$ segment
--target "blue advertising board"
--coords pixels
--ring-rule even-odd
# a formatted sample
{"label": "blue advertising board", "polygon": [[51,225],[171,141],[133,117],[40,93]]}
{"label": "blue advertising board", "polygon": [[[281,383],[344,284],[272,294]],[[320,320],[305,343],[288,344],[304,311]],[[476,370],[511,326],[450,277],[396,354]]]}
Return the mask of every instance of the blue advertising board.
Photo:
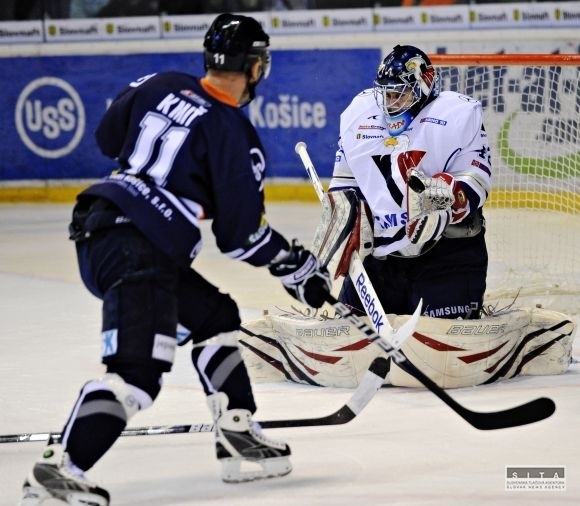
{"label": "blue advertising board", "polygon": [[[4,106],[0,109],[0,181],[29,180],[88,179],[102,177],[115,168],[114,161],[104,158],[96,145],[93,133],[104,111],[114,96],[130,82],[143,75],[168,70],[178,70],[201,76],[203,72],[201,53],[150,53],[152,54],[12,57],[0,59],[1,70],[0,79]],[[256,99],[245,110],[261,137],[269,157],[267,171],[269,177],[304,177],[304,170],[294,152],[295,142],[305,141],[322,177],[330,177],[336,147],[340,114],[357,92],[371,85],[381,56],[378,49],[322,50],[295,50],[273,51],[273,64],[271,76],[258,87]]]}

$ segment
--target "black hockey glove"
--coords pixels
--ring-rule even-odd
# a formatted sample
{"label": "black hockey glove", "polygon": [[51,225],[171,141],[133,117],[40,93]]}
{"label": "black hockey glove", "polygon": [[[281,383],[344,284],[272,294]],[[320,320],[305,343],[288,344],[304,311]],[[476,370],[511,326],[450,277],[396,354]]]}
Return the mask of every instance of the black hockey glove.
{"label": "black hockey glove", "polygon": [[293,241],[291,249],[287,256],[269,266],[269,270],[272,275],[279,278],[287,292],[299,301],[314,308],[318,308],[322,306],[326,300],[326,298],[331,289],[331,284],[330,275],[326,267],[321,265],[317,257],[297,243]]}

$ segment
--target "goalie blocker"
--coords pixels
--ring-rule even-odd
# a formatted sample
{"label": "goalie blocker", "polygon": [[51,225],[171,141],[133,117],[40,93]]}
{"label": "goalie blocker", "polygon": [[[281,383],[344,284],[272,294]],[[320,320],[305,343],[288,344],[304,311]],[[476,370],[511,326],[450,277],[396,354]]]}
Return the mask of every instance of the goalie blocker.
{"label": "goalie blocker", "polygon": [[[565,314],[539,308],[519,308],[504,311],[476,320],[455,320],[421,317],[414,335],[403,343],[401,350],[411,362],[441,388],[459,388],[491,383],[519,376],[553,375],[565,373],[570,364],[576,326]],[[353,388],[357,386],[372,360],[378,356],[385,356],[381,349],[367,340],[365,336],[346,320],[306,316],[293,312],[286,312],[243,323],[239,339],[244,359],[251,378],[257,382],[288,381],[319,386]],[[405,387],[420,387],[420,383],[392,362],[384,384]],[[407,316],[392,316],[392,325],[396,328],[403,323]]]}
{"label": "goalie blocker", "polygon": [[373,250],[373,240],[372,215],[365,201],[361,200],[355,189],[346,189],[325,193],[322,198],[322,213],[320,221],[315,233],[311,250],[328,269],[334,280],[348,274],[350,259],[353,251],[358,251],[362,260]]}

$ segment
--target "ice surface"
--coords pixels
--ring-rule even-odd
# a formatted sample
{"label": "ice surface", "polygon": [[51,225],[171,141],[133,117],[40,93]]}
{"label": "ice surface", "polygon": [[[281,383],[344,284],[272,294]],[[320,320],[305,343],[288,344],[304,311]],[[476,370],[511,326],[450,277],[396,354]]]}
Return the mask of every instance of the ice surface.
{"label": "ice surface", "polygon": [[[470,409],[484,411],[508,408],[541,396],[551,397],[558,407],[552,418],[529,426],[489,432],[476,431],[426,389],[383,388],[355,420],[343,426],[268,430],[268,436],[285,439],[292,447],[294,471],[288,477],[231,486],[221,483],[211,433],[121,438],[112,450],[89,472],[89,477],[110,491],[113,506],[183,506],[187,505],[276,506],[384,506],[575,505],[580,504],[580,367],[574,364],[566,374],[555,377],[524,377],[492,385],[449,391],[452,396]],[[100,304],[80,284],[74,258],[74,245],[65,239],[70,205],[0,205],[0,340],[2,350],[0,372],[0,433],[60,431],[83,382],[102,373],[99,357]],[[265,269],[260,270],[220,257],[210,236],[197,268],[239,301],[244,319],[255,318],[261,310],[272,305],[287,306],[293,302]],[[165,386],[154,406],[131,420],[131,426],[203,423],[211,421],[200,386],[192,371],[188,346],[178,352],[174,370],[165,377]],[[349,398],[351,391],[282,383],[256,384],[257,419],[323,416],[335,410]],[[44,446],[37,443],[0,444],[0,506],[15,506],[24,477]],[[566,492],[506,492],[505,466],[566,465]],[[296,236],[308,245],[320,210],[316,204],[270,204],[270,221],[289,237]]]}

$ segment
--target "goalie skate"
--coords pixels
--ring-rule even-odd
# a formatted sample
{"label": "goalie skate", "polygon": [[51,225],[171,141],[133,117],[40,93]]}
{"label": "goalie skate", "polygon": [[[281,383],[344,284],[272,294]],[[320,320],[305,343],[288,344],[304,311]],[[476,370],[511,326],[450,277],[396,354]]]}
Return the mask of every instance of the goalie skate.
{"label": "goalie skate", "polygon": [[55,500],[74,506],[108,506],[110,497],[107,491],[87,481],[83,474],[74,471],[68,456],[60,444],[49,444],[45,450],[40,460],[36,462],[32,471],[24,482],[20,506],[36,506],[44,504],[54,504]]}
{"label": "goalie skate", "polygon": [[[222,480],[227,483],[238,483],[283,476],[289,474],[293,468],[289,460],[290,448],[283,442],[275,441],[265,437],[259,424],[252,420],[250,410],[236,409],[223,411],[221,409],[215,425],[216,439],[216,455],[222,466],[221,475]],[[220,409],[227,404],[227,397],[223,394],[216,394],[210,397],[219,396]]]}

